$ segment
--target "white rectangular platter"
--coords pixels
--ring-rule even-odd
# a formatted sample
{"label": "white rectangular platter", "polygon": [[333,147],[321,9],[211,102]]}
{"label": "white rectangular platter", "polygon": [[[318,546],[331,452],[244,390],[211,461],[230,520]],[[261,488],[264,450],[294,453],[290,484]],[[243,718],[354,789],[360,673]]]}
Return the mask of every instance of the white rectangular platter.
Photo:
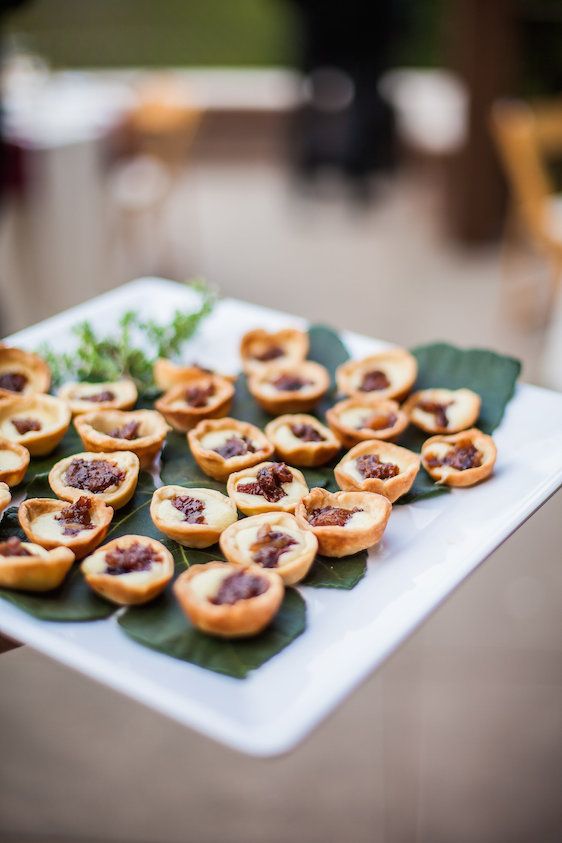
{"label": "white rectangular platter", "polygon": [[[235,749],[261,757],[287,752],[302,739],[418,626],[455,588],[562,485],[562,394],[524,385],[519,387],[495,436],[499,455],[495,476],[481,486],[394,508],[382,545],[370,554],[366,577],[351,591],[302,588],[309,612],[306,633],[243,681],[222,676],[145,648],[125,636],[114,617],[92,623],[40,622],[0,599],[0,631]],[[187,308],[193,303],[193,293],[182,286],[159,279],[140,279],[8,338],[9,342],[32,350],[45,340],[62,349],[71,345],[70,327],[86,318],[107,332],[125,310],[135,308],[163,321],[178,307]],[[238,341],[244,332],[259,325],[273,330],[286,325],[305,326],[303,319],[237,301],[224,299],[183,353],[186,361],[197,361],[223,371],[238,371]],[[355,358],[385,347],[385,343],[348,333],[343,338]]]}

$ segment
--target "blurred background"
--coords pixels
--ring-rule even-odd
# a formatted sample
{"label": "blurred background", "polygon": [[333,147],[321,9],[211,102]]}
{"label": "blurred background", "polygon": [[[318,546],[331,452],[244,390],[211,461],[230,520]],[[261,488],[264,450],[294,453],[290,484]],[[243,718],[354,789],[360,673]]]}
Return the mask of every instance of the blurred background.
{"label": "blurred background", "polygon": [[[523,359],[525,380],[562,390],[562,1],[554,0],[100,0],[0,0],[0,337],[140,275],[155,274],[180,280],[200,274],[229,294],[409,346],[434,339],[493,347]],[[442,843],[562,840],[562,672],[560,623],[562,522],[559,495],[499,551],[306,745],[282,761],[250,761],[211,744],[23,648],[3,655],[0,660],[0,839],[104,841],[365,841]]]}

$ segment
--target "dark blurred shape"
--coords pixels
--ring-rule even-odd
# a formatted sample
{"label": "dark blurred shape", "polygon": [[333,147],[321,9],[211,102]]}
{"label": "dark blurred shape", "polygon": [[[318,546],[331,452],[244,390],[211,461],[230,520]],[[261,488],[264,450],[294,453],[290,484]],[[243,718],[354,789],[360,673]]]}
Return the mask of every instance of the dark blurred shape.
{"label": "dark blurred shape", "polygon": [[381,76],[390,67],[396,41],[406,20],[406,4],[397,0],[345,0],[291,0],[297,11],[297,25],[300,31],[298,64],[306,76],[307,97],[295,120],[293,139],[297,168],[303,176],[310,177],[326,165],[337,168],[353,181],[360,189],[366,185],[368,176],[375,171],[392,167],[395,160],[394,123],[392,110],[382,97],[378,86]]}
{"label": "dark blurred shape", "polygon": [[[4,119],[3,106],[0,99],[0,206],[1,204],[8,184],[16,175],[19,168],[19,161],[11,149],[7,147],[4,141],[4,130],[3,132]],[[0,0],[0,64],[2,63],[4,55],[4,41],[3,34],[5,17],[8,12],[28,3],[30,0]]]}

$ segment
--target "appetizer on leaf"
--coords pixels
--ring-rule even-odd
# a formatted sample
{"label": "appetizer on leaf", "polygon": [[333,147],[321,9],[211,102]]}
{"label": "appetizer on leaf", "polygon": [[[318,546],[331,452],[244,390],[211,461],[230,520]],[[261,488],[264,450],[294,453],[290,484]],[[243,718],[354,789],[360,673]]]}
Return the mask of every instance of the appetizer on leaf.
{"label": "appetizer on leaf", "polygon": [[308,487],[303,474],[297,469],[278,462],[265,462],[233,474],[228,478],[227,491],[239,510],[246,515],[252,515],[271,511],[294,512],[296,506],[303,496],[308,495]]}
{"label": "appetizer on leaf", "polygon": [[230,474],[261,462],[273,454],[273,446],[259,428],[251,424],[230,418],[210,419],[201,422],[187,434],[188,442],[194,458],[201,469],[209,476],[220,481],[226,481]]}
{"label": "appetizer on leaf", "polygon": [[266,628],[278,612],[284,596],[283,581],[277,573],[264,569],[247,569],[236,565],[216,561],[192,566],[177,579],[174,585],[174,592],[180,606],[195,627],[206,633],[225,638],[247,637],[256,635]]}
{"label": "appetizer on leaf", "polygon": [[404,349],[396,348],[369,356],[360,360],[349,361],[339,366],[336,372],[337,389],[346,396],[362,396],[369,395],[384,399],[401,398],[408,394],[416,380],[418,368],[416,358]]}
{"label": "appetizer on leaf", "polygon": [[16,537],[12,537],[0,542],[0,587],[19,590],[32,591],[49,591],[58,587],[62,582],[74,562],[74,554],[68,547],[57,547],[51,550],[47,550],[35,543],[22,542]]}
{"label": "appetizer on leaf", "polygon": [[69,408],[64,401],[48,395],[38,393],[0,400],[0,436],[24,446],[32,456],[45,456],[52,452],[62,439],[70,424],[71,416]]}
{"label": "appetizer on leaf", "polygon": [[82,452],[58,461],[50,470],[48,480],[52,490],[62,500],[73,502],[83,496],[93,496],[115,509],[121,508],[131,499],[137,486],[139,471],[139,461],[137,455],[131,452],[122,451],[113,453],[102,453]]}
{"label": "appetizer on leaf", "polygon": [[296,364],[271,364],[250,376],[248,382],[248,389],[258,404],[267,412],[274,415],[303,412],[311,410],[328,390],[330,383],[328,371],[321,365],[312,361],[304,361]]}
{"label": "appetizer on leaf", "polygon": [[189,381],[194,377],[202,374],[211,375],[215,374],[228,380],[235,381],[235,377],[227,375],[220,375],[212,370],[205,367],[194,362],[188,365],[177,364],[166,358],[158,358],[153,366],[153,374],[154,380],[158,388],[164,392],[179,384]]}
{"label": "appetizer on leaf", "polygon": [[134,407],[138,396],[136,385],[131,379],[123,379],[115,382],[104,382],[92,383],[86,382],[68,383],[61,387],[57,396],[68,403],[73,416],[103,410],[128,410]]}
{"label": "appetizer on leaf", "polygon": [[342,490],[374,492],[383,495],[393,502],[410,490],[418,473],[420,465],[420,456],[407,449],[385,441],[369,440],[353,447],[342,459],[334,469],[335,479]]}
{"label": "appetizer on leaf", "polygon": [[408,398],[402,408],[408,415],[412,423],[424,431],[430,433],[454,433],[472,427],[478,418],[480,412],[481,402],[480,396],[471,390],[464,388],[453,390],[438,388],[420,390]]}
{"label": "appetizer on leaf", "polygon": [[203,548],[216,543],[224,530],[236,521],[238,516],[234,502],[227,496],[215,490],[202,488],[187,488],[175,485],[167,485],[156,490],[151,501],[150,512],[153,523],[163,533],[186,547]]}
{"label": "appetizer on leaf", "polygon": [[48,393],[51,382],[51,374],[49,366],[38,355],[19,349],[0,344],[0,397],[12,397],[16,395],[26,395],[36,393]]}
{"label": "appetizer on leaf", "polygon": [[26,499],[17,510],[20,524],[29,541],[48,550],[63,546],[72,550],[77,560],[92,552],[105,539],[113,514],[113,509],[102,501],[83,495],[73,503],[47,498]]}
{"label": "appetizer on leaf", "polygon": [[7,438],[0,438],[0,481],[10,486],[15,486],[22,482],[28,467],[30,459],[29,451],[23,446]]}
{"label": "appetizer on leaf", "polygon": [[187,432],[203,419],[212,419],[221,418],[227,415],[230,409],[234,395],[234,387],[231,381],[218,375],[205,373],[196,369],[193,374],[183,382],[172,387],[156,402],[155,407],[175,430],[182,432]]}
{"label": "appetizer on leaf", "polygon": [[396,401],[379,399],[366,394],[362,396],[356,396],[339,402],[329,409],[326,414],[328,425],[344,446],[349,448],[363,441],[371,439],[390,440],[399,436],[409,424],[408,416],[403,412]]}
{"label": "appetizer on leaf", "polygon": [[309,339],[307,333],[296,329],[289,328],[275,332],[271,332],[261,329],[252,330],[246,333],[241,340],[240,351],[244,371],[249,375],[259,371],[271,363],[287,365],[297,364],[305,360],[309,349]]}
{"label": "appetizer on leaf", "polygon": [[139,459],[141,469],[149,467],[163,446],[169,428],[165,420],[156,410],[137,410],[128,412],[120,411],[107,411],[84,414],[77,417],[74,424],[84,446],[88,451],[109,453],[126,451],[135,453]]}
{"label": "appetizer on leaf", "polygon": [[289,414],[280,416],[269,423],[265,429],[265,434],[273,445],[277,454],[281,459],[298,466],[308,467],[319,466],[329,462],[340,450],[340,442],[332,432],[314,417],[306,414]]}
{"label": "appetizer on leaf", "polygon": [[474,428],[449,436],[439,435],[429,438],[422,447],[421,457],[424,468],[433,479],[442,484],[458,487],[472,486],[490,476],[493,471],[496,459],[496,447],[493,438]]}

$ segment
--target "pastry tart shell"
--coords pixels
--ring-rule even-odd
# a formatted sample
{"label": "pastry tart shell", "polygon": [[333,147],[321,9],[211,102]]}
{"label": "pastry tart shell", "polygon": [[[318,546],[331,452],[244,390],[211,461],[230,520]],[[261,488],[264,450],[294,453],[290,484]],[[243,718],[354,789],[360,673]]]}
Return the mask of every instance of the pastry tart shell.
{"label": "pastry tart shell", "polygon": [[[163,445],[169,428],[165,420],[156,410],[138,410],[129,412],[117,411],[105,411],[80,415],[75,419],[74,424],[85,448],[89,451],[99,453],[132,452],[138,456],[141,468],[148,468],[153,462]],[[132,440],[114,437],[103,431],[119,428],[131,421],[138,421],[149,432]]]}
{"label": "pastry tart shell", "polygon": [[114,512],[111,507],[98,500],[92,500],[91,520],[94,525],[92,529],[85,530],[74,536],[67,536],[61,535],[52,537],[46,536],[34,528],[34,523],[40,515],[55,514],[61,511],[68,506],[67,502],[49,498],[35,498],[26,500],[20,504],[18,511],[18,518],[22,529],[31,543],[38,545],[48,550],[52,550],[58,547],[66,547],[73,551],[74,555],[77,560],[81,559],[92,552],[104,539],[107,534]]}
{"label": "pastry tart shell", "polygon": [[[366,549],[378,543],[382,537],[393,507],[385,496],[369,492],[343,491],[332,493],[324,489],[314,488],[298,505],[295,514],[297,522],[301,528],[311,530],[318,540],[318,553],[330,557],[339,558],[353,554]],[[362,527],[334,526],[312,526],[309,522],[307,516],[310,511],[329,506],[351,509],[357,507],[364,510],[373,518],[369,525]]]}
{"label": "pastry tart shell", "polygon": [[[133,452],[124,452],[103,453],[81,452],[60,460],[52,467],[48,477],[49,485],[58,498],[65,501],[73,502],[82,496],[92,497],[103,502],[114,509],[118,509],[126,505],[132,497],[136,489],[140,467],[138,457]],[[64,476],[73,459],[81,459],[88,460],[103,459],[116,464],[126,474],[123,480],[116,488],[101,492],[93,492],[68,485],[64,480]]]}
{"label": "pastry tart shell", "polygon": [[[368,397],[368,393],[361,396],[357,396],[340,401],[329,409],[326,414],[328,424],[333,433],[340,439],[344,447],[351,448],[361,442],[374,439],[387,441],[397,438],[406,428],[409,424],[409,418],[400,408],[397,402],[391,399],[386,400]],[[397,416],[394,424],[386,428],[376,429],[365,427],[357,428],[345,423],[342,417],[346,412],[364,409],[383,416]]]}
{"label": "pastry tart shell", "polygon": [[18,460],[18,464],[12,467],[0,469],[0,481],[10,486],[17,486],[24,479],[30,460],[30,455],[28,450],[22,445],[4,437],[0,437],[0,451],[9,451],[13,453]]}
{"label": "pastry tart shell", "polygon": [[[245,374],[250,375],[260,371],[272,363],[278,362],[283,365],[298,363],[305,360],[309,349],[309,338],[307,333],[294,328],[288,328],[275,332],[269,332],[260,328],[247,332],[242,338],[240,345],[240,353]],[[252,356],[257,353],[262,353],[271,347],[278,347],[284,350],[283,355],[270,361],[262,361]]]}
{"label": "pastry tart shell", "polygon": [[126,606],[141,605],[152,600],[160,594],[173,577],[174,571],[174,560],[172,555],[163,544],[146,536],[126,535],[113,540],[97,549],[95,553],[106,553],[117,547],[124,548],[136,543],[150,545],[158,555],[162,564],[162,572],[145,582],[133,582],[127,581],[127,574],[121,575],[111,575],[104,572],[95,573],[88,570],[88,561],[92,556],[84,558],[81,567],[85,580],[93,591],[113,603]]}
{"label": "pastry tart shell", "polygon": [[[330,385],[330,377],[325,367],[313,361],[305,361],[295,364],[281,364],[271,363],[251,375],[248,380],[248,389],[258,404],[267,412],[272,415],[305,412],[313,409],[327,391]],[[289,390],[279,390],[271,389],[271,384],[274,378],[284,375],[294,376],[311,380],[311,386],[305,389]]]}
{"label": "pastry tart shell", "polygon": [[[416,380],[418,368],[416,358],[406,350],[401,348],[396,348],[378,353],[359,360],[350,360],[338,367],[336,374],[336,379],[338,391],[347,396],[371,396],[380,399],[401,399],[410,392]],[[384,388],[370,391],[364,391],[360,389],[362,377],[369,372],[377,370],[383,372],[389,381],[389,386]]]}
{"label": "pastry tart shell", "polygon": [[9,505],[11,502],[11,493],[9,488],[7,484],[3,482],[0,482],[0,518],[4,511]]}
{"label": "pastry tart shell", "polygon": [[[137,387],[132,379],[125,379],[115,382],[91,383],[67,383],[58,390],[58,397],[67,403],[73,416],[110,410],[129,410],[134,407],[138,397]],[[88,386],[88,391],[83,393],[86,395],[107,390],[113,391],[115,395],[114,399],[106,401],[87,401],[81,398],[77,389]]]}
{"label": "pastry tart shell", "polygon": [[17,348],[8,346],[0,343],[0,374],[11,372],[24,375],[28,380],[21,392],[15,392],[11,390],[0,388],[0,399],[4,397],[24,396],[35,393],[48,393],[51,383],[51,372],[49,366],[39,355]]}
{"label": "pastry tart shell", "polygon": [[[195,460],[204,473],[216,480],[225,482],[232,473],[251,467],[271,457],[274,451],[273,447],[262,431],[252,424],[230,418],[208,419],[201,422],[187,434],[188,443]],[[215,451],[202,446],[201,441],[208,433],[231,429],[240,436],[245,436],[256,445],[256,451],[225,459]]]}
{"label": "pastry tart shell", "polygon": [[[158,388],[164,392],[169,390],[176,385],[183,384],[189,381],[194,377],[198,377],[202,375],[211,375],[218,374],[195,364],[185,366],[176,363],[166,358],[158,358],[153,366],[153,374],[154,380]],[[236,376],[224,375],[217,375],[232,382],[236,380]]]}
{"label": "pastry tart shell", "polygon": [[[392,443],[376,440],[369,440],[353,447],[342,459],[334,469],[336,481],[342,490],[377,493],[386,497],[392,503],[405,494],[411,489],[420,468],[420,457],[412,451]],[[362,456],[376,454],[381,460],[398,466],[400,470],[397,475],[386,480],[378,478],[367,478],[353,477],[345,470],[348,465]]]}
{"label": "pastry tart shell", "polygon": [[240,480],[246,478],[255,478],[259,470],[276,464],[272,462],[264,462],[250,468],[231,474],[226,485],[228,494],[242,513],[248,516],[269,512],[282,512],[293,513],[300,499],[308,494],[309,490],[303,473],[295,467],[287,466],[293,476],[293,482],[297,482],[302,488],[302,492],[297,500],[293,495],[288,495],[275,502],[271,502],[261,495],[251,495],[239,492],[237,486]]}
{"label": "pastry tart shell", "polygon": [[[427,473],[438,483],[454,487],[465,487],[472,486],[488,478],[493,472],[497,454],[497,449],[492,437],[474,428],[451,435],[437,435],[428,439],[422,447],[421,456],[422,464]],[[435,450],[435,446],[440,444],[451,445],[456,445],[467,440],[483,454],[482,465],[463,470],[454,469],[450,466],[431,466],[427,460]]]}
{"label": "pastry tart shell", "polygon": [[279,610],[284,596],[284,588],[282,580],[276,573],[263,569],[251,571],[268,581],[268,587],[265,592],[257,596],[227,605],[215,605],[207,599],[200,599],[193,588],[193,581],[203,573],[215,569],[225,569],[229,575],[241,570],[240,566],[217,561],[192,566],[177,579],[174,585],[174,592],[180,606],[193,625],[207,634],[227,638],[249,637],[258,634],[267,627]]}
{"label": "pastry tart shell", "polygon": [[25,414],[32,418],[37,414],[43,421],[47,415],[49,419],[49,427],[35,431],[30,431],[22,435],[16,435],[12,436],[4,433],[5,438],[9,438],[26,448],[31,456],[45,456],[51,453],[61,441],[69,427],[71,419],[70,411],[65,402],[46,394],[37,393],[0,400],[0,426],[5,421],[17,415],[21,416]]}
{"label": "pastry tart shell", "polygon": [[[201,420],[222,418],[228,415],[231,407],[234,395],[234,387],[231,381],[218,375],[207,375],[197,370],[196,374],[171,388],[154,404],[156,408],[173,428],[180,432],[186,432],[196,426]],[[200,383],[203,387],[211,384],[214,388],[214,393],[204,407],[194,407],[182,400],[186,389],[190,387],[197,387]]]}
{"label": "pastry tart shell", "polygon": [[40,554],[43,549],[34,544],[22,543],[33,555],[27,556],[0,556],[0,587],[4,588],[27,591],[40,592],[50,591],[60,586],[74,562],[74,553],[68,547],[58,547]]}
{"label": "pastry tart shell", "polygon": [[[216,490],[189,488],[173,485],[161,487],[154,492],[150,507],[150,514],[153,522],[159,531],[184,546],[194,548],[206,548],[216,543],[223,531],[236,522],[238,516],[234,502],[227,496]],[[201,499],[215,501],[225,508],[224,522],[220,524],[207,523],[203,524],[191,523],[184,521],[173,522],[161,517],[158,510],[163,502],[173,496],[180,495],[197,496],[201,492]]]}
{"label": "pastry tart shell", "polygon": [[[332,431],[322,424],[314,417],[304,414],[285,414],[268,423],[265,429],[266,436],[274,446],[276,454],[284,461],[296,466],[311,467],[324,465],[336,456],[341,448],[340,441]],[[292,424],[305,424],[313,426],[324,437],[323,441],[313,442],[307,442],[295,437],[295,443],[290,445],[285,444],[279,439],[278,432],[283,426]]]}
{"label": "pastry tart shell", "polygon": [[[478,394],[468,389],[463,388],[454,390],[428,389],[419,391],[410,396],[401,408],[409,416],[410,422],[425,432],[432,434],[442,433],[447,434],[456,433],[472,427],[477,420],[480,413],[481,399]],[[465,404],[465,412],[456,423],[450,420],[447,426],[440,425],[433,415],[421,414],[417,411],[420,400],[435,401],[446,400],[440,396],[444,393],[462,398]]]}

